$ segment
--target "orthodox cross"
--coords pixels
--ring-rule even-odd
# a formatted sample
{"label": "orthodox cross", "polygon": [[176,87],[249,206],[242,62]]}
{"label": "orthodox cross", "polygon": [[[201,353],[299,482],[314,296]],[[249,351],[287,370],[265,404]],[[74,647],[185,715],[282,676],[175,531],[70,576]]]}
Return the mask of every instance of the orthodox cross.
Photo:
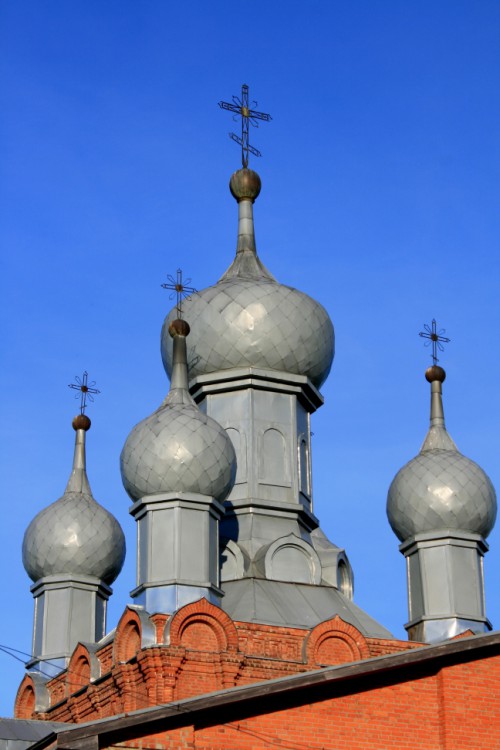
{"label": "orthodox cross", "polygon": [[[234,133],[229,133],[229,137],[240,145],[242,149],[242,164],[243,168],[248,168],[249,152],[255,156],[260,157],[262,153],[249,143],[249,123],[258,128],[258,120],[267,121],[271,121],[271,115],[257,111],[249,106],[249,86],[243,83],[242,90],[241,99],[233,95],[232,102],[219,101],[219,106],[223,109],[228,110],[234,113],[233,120],[237,121],[238,116],[241,116],[242,128],[242,135],[240,137]],[[252,107],[256,107],[258,102],[252,101]]]}
{"label": "orthodox cross", "polygon": [[437,354],[437,350],[444,351],[443,343],[447,343],[451,340],[441,334],[445,334],[445,329],[437,330],[436,320],[432,319],[432,327],[426,324],[424,326],[425,331],[419,333],[419,336],[427,339],[425,346],[432,344],[432,354],[433,364],[436,365],[438,361]]}
{"label": "orthodox cross", "polygon": [[88,383],[88,374],[85,370],[82,378],[75,376],[76,383],[69,384],[69,388],[79,391],[75,396],[76,399],[81,398],[80,409],[81,414],[84,414],[87,406],[87,397],[90,402],[94,402],[93,395],[97,395],[101,392],[93,386],[97,385],[95,381]]}
{"label": "orthodox cross", "polygon": [[169,299],[173,299],[175,294],[176,298],[177,315],[180,320],[182,317],[182,300],[190,294],[195,293],[196,289],[190,286],[191,279],[188,279],[184,282],[183,282],[181,269],[177,269],[175,280],[171,275],[167,275],[168,282],[161,285],[163,289],[171,290],[171,294],[169,295]]}

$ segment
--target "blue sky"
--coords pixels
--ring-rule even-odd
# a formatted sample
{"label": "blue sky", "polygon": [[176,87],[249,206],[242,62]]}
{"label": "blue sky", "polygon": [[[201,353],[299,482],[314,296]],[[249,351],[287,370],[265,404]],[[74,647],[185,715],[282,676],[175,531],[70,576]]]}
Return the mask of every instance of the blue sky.
{"label": "blue sky", "polygon": [[[243,82],[273,120],[250,134],[264,158],[250,162],[262,176],[263,188],[255,210],[258,249],[265,264],[280,281],[309,293],[326,306],[336,327],[337,356],[324,390],[325,406],[314,416],[313,459],[315,510],[327,535],[346,549],[355,570],[355,601],[401,638],[407,616],[404,562],[385,516],[386,491],[396,471],[418,451],[428,425],[429,393],[423,374],[431,359],[417,334],[434,316],[452,340],[440,360],[449,375],[444,386],[447,425],[461,452],[480,463],[499,489],[500,360],[499,347],[500,5],[496,2],[338,2],[212,2],[5,0],[0,6],[1,128],[0,132],[3,358],[0,374],[3,508],[0,541],[4,578],[0,644],[30,651],[33,603],[20,555],[24,530],[37,511],[62,495],[70,470],[74,435],[70,422],[78,407],[66,385],[86,368],[102,392],[88,412],[94,424],[88,436],[89,479],[96,499],[116,514],[127,535],[128,559],[110,604],[108,626],[116,624],[135,579],[135,530],[119,475],[118,456],[130,428],[159,405],[168,387],[159,353],[159,331],[172,302],[159,285],[180,265],[199,290],[217,280],[234,256],[237,209],[226,184],[239,163],[238,147],[227,136],[234,124],[216,103],[239,93]],[[500,529],[494,530],[485,562],[487,614],[500,628]],[[1,653],[0,715],[10,715],[23,666]]]}

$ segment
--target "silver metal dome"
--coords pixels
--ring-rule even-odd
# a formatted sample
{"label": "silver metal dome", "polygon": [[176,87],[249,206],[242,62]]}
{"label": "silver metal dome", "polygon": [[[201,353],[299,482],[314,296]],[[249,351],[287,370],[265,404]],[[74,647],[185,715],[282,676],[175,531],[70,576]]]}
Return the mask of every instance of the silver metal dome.
{"label": "silver metal dome", "polygon": [[392,528],[401,541],[419,533],[441,529],[461,530],[487,537],[494,525],[496,517],[496,498],[493,486],[487,475],[477,464],[456,451],[432,450],[422,452],[403,467],[394,478],[388,493],[387,513]]}
{"label": "silver metal dome", "polygon": [[202,414],[195,405],[165,403],[157,411],[134,427],[127,439],[121,454],[120,463],[123,484],[130,497],[135,500],[148,495],[166,492],[192,492],[210,496],[222,501],[229,493],[234,483],[236,460],[232,443],[223,428],[214,420]]}
{"label": "silver metal dome", "polygon": [[[133,428],[125,443],[120,460],[122,479],[125,489],[132,499],[136,500],[145,496],[165,492],[189,492],[202,494],[223,501],[232,489],[236,471],[236,457],[232,443],[226,432],[216,421],[202,413],[195,404],[187,389],[187,368],[185,362],[185,337],[176,335],[176,361],[169,394],[160,408]],[[181,345],[184,351],[179,355]]]}
{"label": "silver metal dome", "polygon": [[[292,288],[268,281],[235,279],[221,282],[185,300],[185,310],[193,326],[193,333],[190,339],[188,357],[193,363],[190,369],[190,377],[217,371],[240,367],[254,367],[282,371],[307,376],[319,388],[330,372],[334,351],[334,334],[331,320],[323,307],[306,295]],[[171,372],[172,347],[168,335],[168,327],[176,313],[174,309],[166,319],[162,330],[161,345],[162,357],[167,373]]]}
{"label": "silver metal dome", "polygon": [[[234,188],[235,180],[232,176],[232,191],[239,203],[239,227],[236,259],[217,284],[187,298],[182,305],[193,329],[189,342],[190,377],[217,371],[241,367],[252,367],[276,370],[308,376],[318,388],[328,377],[334,355],[334,332],[332,322],[323,306],[305,294],[293,288],[279,284],[259,260],[256,251],[254,232],[252,198],[240,191],[243,197],[239,197]],[[172,344],[167,331],[176,314],[175,307],[165,320],[161,336],[162,357],[166,371],[170,376],[172,365]],[[239,170],[238,174],[248,170]]]}
{"label": "silver metal dome", "polygon": [[432,384],[431,407],[431,426],[422,446],[420,453],[399,471],[392,482],[388,492],[387,513],[392,529],[402,542],[415,534],[443,529],[459,530],[487,537],[495,523],[497,508],[495,491],[489,477],[477,464],[460,453],[445,428],[441,394],[441,382],[435,380]]}
{"label": "silver metal dome", "polygon": [[40,512],[32,521],[25,532],[22,551],[24,567],[32,580],[37,581],[46,576],[58,574],[94,576],[109,584],[115,580],[121,570],[125,556],[125,539],[118,521],[93,498],[86,474],[85,461],[85,431],[79,428],[76,433],[75,455],[72,473],[65,492],[61,498]]}

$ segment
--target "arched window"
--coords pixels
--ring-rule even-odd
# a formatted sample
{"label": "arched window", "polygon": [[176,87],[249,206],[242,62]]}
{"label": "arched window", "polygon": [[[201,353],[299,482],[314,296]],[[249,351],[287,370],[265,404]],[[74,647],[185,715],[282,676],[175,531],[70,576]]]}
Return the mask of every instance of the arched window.
{"label": "arched window", "polygon": [[299,487],[301,492],[309,497],[311,493],[310,482],[310,471],[309,450],[307,442],[305,437],[302,434],[299,438],[299,446],[298,444],[299,452]]}
{"label": "arched window", "polygon": [[341,559],[338,563],[337,574],[338,587],[341,593],[349,599],[352,599],[353,593],[353,587],[352,580],[348,566],[345,561]]}
{"label": "arched window", "polygon": [[282,486],[290,486],[289,468],[287,456],[286,443],[284,436],[280,431],[274,428],[270,428],[265,431],[262,437],[260,460],[260,482]]}

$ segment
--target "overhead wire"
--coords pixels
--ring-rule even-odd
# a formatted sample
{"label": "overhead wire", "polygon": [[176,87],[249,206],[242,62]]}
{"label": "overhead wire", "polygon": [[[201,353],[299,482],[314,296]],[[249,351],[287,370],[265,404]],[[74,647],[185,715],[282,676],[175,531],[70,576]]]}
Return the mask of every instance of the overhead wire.
{"label": "overhead wire", "polygon": [[[26,661],[15,654],[21,654],[31,659],[35,658],[32,654],[0,643],[0,651],[6,654],[26,666]],[[128,691],[136,700],[137,704],[143,704],[138,707],[150,707],[151,705],[149,694],[146,688],[139,690],[136,685],[133,689]],[[75,670],[68,667],[63,668],[54,660],[36,657],[38,662],[44,662],[58,668],[60,672],[65,671],[68,676],[78,676]],[[56,674],[52,674],[38,667],[36,671],[38,672],[49,680],[59,676]]]}
{"label": "overhead wire", "polygon": [[[221,725],[234,731],[240,732],[264,741],[272,745],[277,745],[288,750],[312,750],[311,745],[297,742],[284,742],[282,738],[271,735],[264,732],[258,732],[243,727],[239,724],[230,723],[226,723]],[[149,694],[146,689],[140,690],[136,686],[128,692],[136,699],[137,703],[142,702],[144,707],[158,707],[162,705],[169,705],[164,703],[161,704],[151,705]],[[25,660],[15,654],[20,654],[33,658],[33,656],[27,652],[0,643],[0,651],[10,656],[25,665]],[[176,707],[179,713],[188,713],[188,709],[179,703]],[[39,672],[50,679],[56,676],[47,673],[38,668]],[[39,660],[51,664],[53,660],[40,658]],[[75,673],[74,671],[67,668],[65,671],[69,674]],[[324,746],[317,746],[316,750],[324,750]]]}

